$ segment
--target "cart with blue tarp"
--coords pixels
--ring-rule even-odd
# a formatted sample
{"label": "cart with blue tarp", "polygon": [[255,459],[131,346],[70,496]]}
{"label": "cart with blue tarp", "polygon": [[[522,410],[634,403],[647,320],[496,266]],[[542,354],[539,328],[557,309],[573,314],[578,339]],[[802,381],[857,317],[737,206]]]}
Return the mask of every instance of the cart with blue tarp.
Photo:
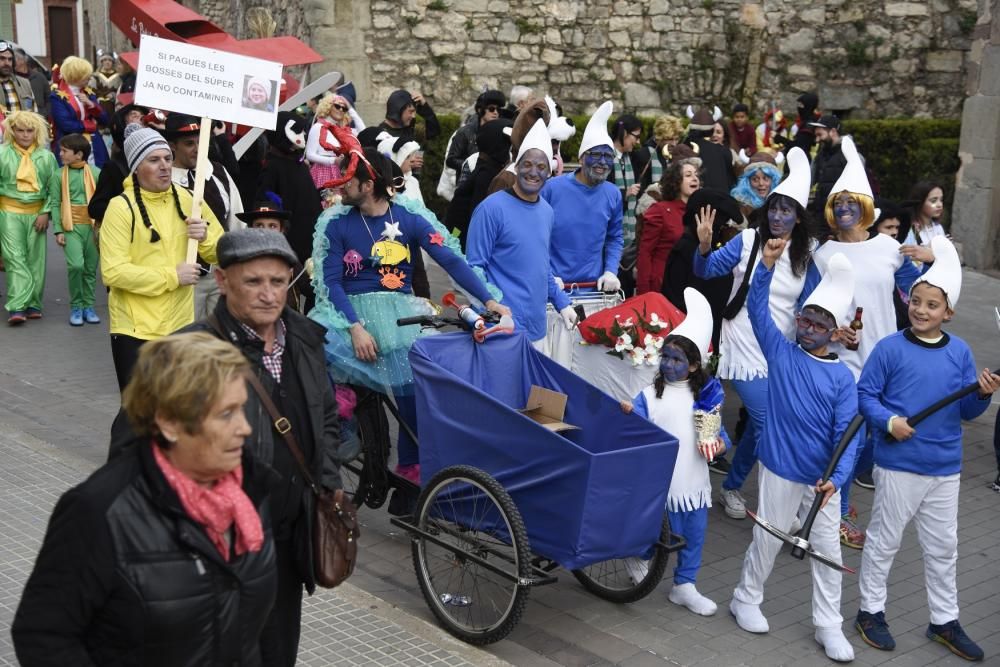
{"label": "cart with blue tarp", "polygon": [[[554,569],[568,568],[589,591],[615,602],[632,602],[654,590],[663,576],[669,554],[684,544],[670,533],[664,508],[678,447],[676,439],[643,418],[623,413],[617,401],[535,350],[522,334],[492,337],[484,344],[476,344],[468,334],[456,333],[419,339],[410,352],[417,402],[422,488],[412,516],[392,521],[412,534],[413,560],[423,594],[431,610],[449,632],[471,643],[487,644],[505,637],[518,622],[531,586],[555,582]],[[572,427],[558,431],[523,412],[533,385],[564,394],[567,400],[561,422]]]}

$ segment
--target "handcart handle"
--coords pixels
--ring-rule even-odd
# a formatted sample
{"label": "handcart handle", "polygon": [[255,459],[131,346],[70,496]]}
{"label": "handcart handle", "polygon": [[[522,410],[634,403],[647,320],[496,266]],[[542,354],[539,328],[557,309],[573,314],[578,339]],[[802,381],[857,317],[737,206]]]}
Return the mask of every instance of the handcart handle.
{"label": "handcart handle", "polygon": [[399,327],[411,325],[418,325],[425,327],[441,328],[447,326],[452,326],[463,327],[464,323],[460,318],[452,317],[425,315],[419,315],[417,316],[399,318],[396,322]]}

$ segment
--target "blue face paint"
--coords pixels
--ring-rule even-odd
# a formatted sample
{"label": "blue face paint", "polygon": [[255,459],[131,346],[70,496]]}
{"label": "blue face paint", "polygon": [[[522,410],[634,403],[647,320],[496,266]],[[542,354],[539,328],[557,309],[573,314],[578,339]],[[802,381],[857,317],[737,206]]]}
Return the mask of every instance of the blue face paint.
{"label": "blue face paint", "polygon": [[516,166],[516,176],[518,186],[522,193],[530,196],[538,193],[549,176],[550,166],[548,159],[544,152],[538,149],[528,149]]}
{"label": "blue face paint", "polygon": [[770,202],[767,215],[769,230],[772,237],[777,238],[782,238],[791,234],[798,220],[795,205],[789,198],[782,196],[777,196]]}
{"label": "blue face paint", "polygon": [[592,148],[583,154],[582,159],[582,168],[585,178],[590,182],[595,185],[605,181],[611,172],[615,157],[614,152],[608,147],[601,146]]}
{"label": "blue face paint", "polygon": [[834,216],[836,225],[841,229],[850,229],[857,225],[861,220],[861,206],[857,199],[852,195],[848,193],[841,193],[835,199],[833,205]]}
{"label": "blue face paint", "polygon": [[829,344],[836,329],[835,322],[828,316],[805,308],[796,318],[796,339],[798,343],[804,350],[811,352],[822,348]]}
{"label": "blue face paint", "polygon": [[672,344],[667,344],[662,347],[659,369],[664,379],[670,382],[679,382],[688,379],[690,363],[684,352],[678,347]]}

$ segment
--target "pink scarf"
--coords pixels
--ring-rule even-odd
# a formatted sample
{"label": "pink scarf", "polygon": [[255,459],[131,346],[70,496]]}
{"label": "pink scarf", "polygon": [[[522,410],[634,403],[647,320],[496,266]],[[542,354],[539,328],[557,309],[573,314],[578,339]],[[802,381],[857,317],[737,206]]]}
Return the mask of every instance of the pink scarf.
{"label": "pink scarf", "polygon": [[196,482],[173,466],[162,453],[159,446],[152,444],[155,460],[170,486],[177,494],[184,509],[191,519],[203,526],[206,532],[224,559],[229,561],[229,552],[224,536],[230,526],[234,524],[235,542],[234,552],[238,556],[247,552],[259,552],[263,543],[263,533],[261,519],[251,501],[242,488],[243,471],[241,466],[230,472],[209,489],[199,486]]}

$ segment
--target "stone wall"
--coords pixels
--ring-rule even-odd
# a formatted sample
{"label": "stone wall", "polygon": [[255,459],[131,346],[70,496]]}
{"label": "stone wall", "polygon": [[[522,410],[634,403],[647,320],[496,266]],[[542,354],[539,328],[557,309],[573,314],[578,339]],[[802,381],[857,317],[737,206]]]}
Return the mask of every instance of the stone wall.
{"label": "stone wall", "polygon": [[250,6],[268,6],[278,24],[278,33],[298,36],[328,57],[324,67],[343,71],[359,85],[361,107],[374,113],[391,90],[402,87],[425,93],[440,111],[457,111],[467,106],[484,85],[506,89],[519,82],[552,94],[570,112],[587,112],[606,97],[628,110],[646,113],[667,110],[677,113],[689,103],[716,103],[727,109],[735,101],[747,101],[759,115],[774,100],[791,112],[798,92],[817,90],[823,107],[857,118],[903,116],[959,117],[962,108],[966,63],[977,18],[976,0],[874,0],[370,0],[184,0],[187,4],[239,37],[246,37],[242,19]]}
{"label": "stone wall", "polygon": [[[932,0],[921,2],[846,0],[766,0],[759,2],[720,0],[561,1],[557,0],[370,0],[371,16],[365,42],[371,70],[372,98],[379,99],[398,86],[411,87],[431,95],[440,109],[456,110],[466,105],[484,84],[506,88],[520,82],[551,92],[567,109],[589,111],[603,98],[613,99],[634,111],[679,110],[689,103],[711,102],[726,107],[738,99],[750,103],[759,113],[774,99],[790,110],[799,91],[818,90],[825,109],[847,112],[853,117],[921,116],[956,117],[961,113],[965,64],[977,15],[975,0]],[[313,44],[322,52],[335,45]]]}

